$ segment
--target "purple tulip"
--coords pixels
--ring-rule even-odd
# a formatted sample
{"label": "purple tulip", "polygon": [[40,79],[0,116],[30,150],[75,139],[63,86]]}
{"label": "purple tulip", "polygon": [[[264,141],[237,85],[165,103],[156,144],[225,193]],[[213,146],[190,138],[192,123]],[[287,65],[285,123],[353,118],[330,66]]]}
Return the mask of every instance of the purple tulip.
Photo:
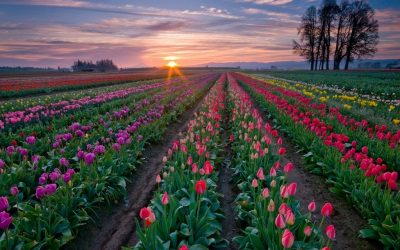
{"label": "purple tulip", "polygon": [[66,172],[67,174],[68,172],[71,176],[75,174],[75,170],[71,168],[72,169],[68,169]]}
{"label": "purple tulip", "polygon": [[59,159],[59,162],[60,166],[68,167],[69,166],[69,162],[66,158],[62,157],[63,158]]}
{"label": "purple tulip", "polygon": [[56,171],[52,171],[54,172],[50,173],[49,177],[52,182],[56,182],[61,176],[62,175],[58,172]]}
{"label": "purple tulip", "polygon": [[8,155],[12,155],[15,151],[15,147],[13,146],[8,146],[6,150]]}
{"label": "purple tulip", "polygon": [[29,136],[26,138],[26,142],[30,145],[32,145],[36,143],[36,138],[33,136]]}
{"label": "purple tulip", "polygon": [[60,146],[60,142],[58,141],[57,141],[53,143],[52,146],[54,148],[58,148]]}
{"label": "purple tulip", "polygon": [[67,174],[66,172],[63,176],[63,180],[66,184],[67,183],[71,180],[72,177],[71,174],[67,172]]}
{"label": "purple tulip", "polygon": [[79,137],[83,137],[84,136],[84,132],[80,130],[77,130],[75,133],[76,136]]}
{"label": "purple tulip", "polygon": [[88,153],[86,154],[85,155],[84,160],[86,165],[90,165],[94,162],[95,158],[95,154],[93,153]]}
{"label": "purple tulip", "polygon": [[92,149],[92,145],[91,144],[87,144],[86,149],[88,151]]}
{"label": "purple tulip", "polygon": [[0,169],[4,168],[5,164],[5,163],[1,158],[0,160]]}
{"label": "purple tulip", "polygon": [[4,230],[8,229],[10,225],[12,222],[12,218],[7,212],[3,211],[4,212],[0,212],[0,229],[4,231]]}
{"label": "purple tulip", "polygon": [[76,155],[78,159],[83,159],[85,155],[84,151],[80,150],[79,150]]}
{"label": "purple tulip", "polygon": [[138,135],[137,138],[138,141],[140,141],[144,138],[143,137],[142,135]]}
{"label": "purple tulip", "polygon": [[13,186],[10,188],[10,192],[12,196],[17,196],[19,192],[19,190],[17,186]]}
{"label": "purple tulip", "polygon": [[21,146],[18,150],[20,155],[23,156],[29,155],[28,154],[28,150],[24,148],[21,148]]}
{"label": "purple tulip", "polygon": [[112,146],[115,151],[118,152],[120,151],[121,145],[118,143],[114,143],[113,146]]}
{"label": "purple tulip", "polygon": [[4,211],[8,208],[9,204],[8,199],[7,197],[0,197],[0,211]]}
{"label": "purple tulip", "polygon": [[94,153],[97,154],[104,154],[106,150],[104,146],[102,145],[96,145],[94,149]]}
{"label": "purple tulip", "polygon": [[49,184],[45,186],[46,194],[47,196],[51,196],[52,195],[56,192],[57,188],[57,185],[55,184]]}
{"label": "purple tulip", "polygon": [[37,186],[36,190],[35,195],[37,199],[42,199],[46,194],[46,189],[42,186]]}

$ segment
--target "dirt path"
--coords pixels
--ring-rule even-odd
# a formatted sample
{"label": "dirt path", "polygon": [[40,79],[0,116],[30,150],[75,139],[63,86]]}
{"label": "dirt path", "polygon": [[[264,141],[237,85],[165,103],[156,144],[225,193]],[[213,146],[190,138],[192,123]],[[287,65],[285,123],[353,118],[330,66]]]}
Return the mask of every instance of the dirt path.
{"label": "dirt path", "polygon": [[222,222],[222,237],[229,241],[229,249],[233,250],[238,249],[238,245],[233,242],[233,237],[240,235],[240,230],[236,223],[236,214],[234,210],[235,206],[235,199],[237,195],[237,191],[231,183],[232,178],[231,161],[232,154],[230,146],[228,142],[229,135],[228,131],[229,127],[229,119],[228,114],[225,113],[223,123],[222,125],[224,129],[223,135],[224,141],[224,153],[225,157],[220,170],[218,178],[218,186],[217,190],[222,196],[220,199],[221,205],[225,218]]}
{"label": "dirt path", "polygon": [[136,237],[134,220],[142,207],[146,206],[152,197],[152,193],[156,185],[155,178],[162,168],[162,158],[174,140],[178,139],[178,133],[185,130],[188,122],[200,107],[204,97],[208,90],[194,105],[183,113],[179,120],[169,125],[167,130],[163,137],[163,140],[145,150],[144,155],[145,161],[135,172],[130,178],[130,184],[128,184],[127,196],[123,204],[115,204],[112,208],[96,211],[98,216],[94,219],[96,224],[87,225],[81,229],[76,239],[63,249],[86,249],[95,250],[99,249],[118,250],[123,246],[133,246],[137,241]]}
{"label": "dirt path", "polygon": [[[302,155],[298,153],[296,145],[292,142],[288,136],[279,131],[279,136],[282,138],[283,144],[288,151],[283,159],[283,164],[290,162],[294,163],[295,167],[288,176],[288,181],[298,183],[296,197],[301,203],[302,210],[306,212],[309,202],[316,201],[318,212],[325,202],[331,202],[334,208],[334,212],[332,216],[328,221],[335,226],[336,232],[336,240],[334,243],[334,249],[346,250],[349,249],[356,250],[360,249],[365,250],[382,249],[382,246],[377,242],[372,242],[359,238],[359,230],[367,227],[367,223],[359,214],[345,199],[334,194],[329,191],[329,185],[325,183],[324,177],[314,175],[303,170],[304,161]],[[268,112],[264,111],[252,97],[253,106],[260,112],[264,122],[269,122],[272,126],[273,120],[267,118]],[[314,219],[320,220],[319,212]]]}

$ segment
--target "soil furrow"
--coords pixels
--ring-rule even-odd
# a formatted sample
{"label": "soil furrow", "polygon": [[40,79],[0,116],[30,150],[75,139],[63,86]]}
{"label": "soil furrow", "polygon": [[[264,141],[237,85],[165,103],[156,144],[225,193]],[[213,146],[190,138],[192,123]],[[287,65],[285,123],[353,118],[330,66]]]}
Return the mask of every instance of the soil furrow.
{"label": "soil furrow", "polygon": [[229,241],[229,249],[238,249],[238,245],[233,242],[233,238],[239,235],[240,230],[236,223],[235,215],[235,200],[237,193],[234,187],[231,183],[232,178],[231,161],[232,154],[230,146],[228,141],[229,135],[229,118],[227,113],[225,112],[224,116],[224,120],[222,125],[224,129],[223,135],[224,139],[224,153],[225,157],[220,170],[219,175],[218,186],[217,190],[222,196],[220,199],[221,204],[221,208],[224,212],[225,218],[222,222],[222,237]]}
{"label": "soil furrow", "polygon": [[[320,209],[324,203],[331,202],[334,208],[334,212],[332,216],[328,221],[335,226],[336,232],[336,241],[334,241],[334,249],[339,249],[343,250],[350,249],[361,249],[365,250],[382,249],[379,243],[365,240],[358,237],[360,229],[367,228],[367,223],[352,206],[348,203],[344,197],[340,197],[330,192],[329,187],[324,178],[304,171],[304,163],[302,155],[298,151],[296,146],[286,134],[278,130],[279,138],[280,136],[287,151],[283,159],[282,165],[288,162],[292,162],[296,167],[288,174],[288,182],[296,182],[298,186],[296,197],[302,204],[301,208],[305,213],[307,210],[307,205],[314,200]],[[254,107],[259,111],[264,122],[273,123],[273,119],[268,118],[268,112],[263,110],[253,97],[250,96]],[[314,219],[320,220],[321,216],[316,212]]]}
{"label": "soil furrow", "polygon": [[137,242],[134,219],[138,216],[140,209],[148,204],[152,196],[153,191],[156,185],[155,178],[162,168],[162,158],[166,153],[173,141],[178,139],[178,134],[186,129],[187,124],[194,114],[200,107],[203,101],[204,97],[208,92],[207,90],[196,102],[194,105],[183,113],[176,122],[170,124],[161,141],[148,147],[143,154],[144,161],[130,178],[130,183],[127,188],[128,195],[125,199],[123,203],[116,204],[109,208],[96,211],[97,215],[94,219],[96,224],[89,224],[80,230],[76,239],[63,249],[94,249],[119,250],[123,246],[132,246]]}

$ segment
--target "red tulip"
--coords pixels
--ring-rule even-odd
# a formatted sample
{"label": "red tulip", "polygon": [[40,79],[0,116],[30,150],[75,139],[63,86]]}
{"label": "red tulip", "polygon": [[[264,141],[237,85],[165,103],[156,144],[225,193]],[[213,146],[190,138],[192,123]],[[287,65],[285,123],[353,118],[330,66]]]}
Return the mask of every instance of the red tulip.
{"label": "red tulip", "polygon": [[362,153],[367,154],[368,154],[368,147],[364,146],[362,148]]}
{"label": "red tulip", "polygon": [[189,248],[184,244],[178,249],[181,250],[189,250]]}
{"label": "red tulip", "polygon": [[331,203],[325,203],[323,207],[321,208],[321,212],[322,216],[329,217],[330,217],[333,211],[333,207]]}
{"label": "red tulip", "polygon": [[169,202],[169,197],[167,192],[166,191],[163,195],[161,200],[163,205],[167,205]]}
{"label": "red tulip", "polygon": [[204,173],[207,175],[211,174],[213,170],[213,166],[211,165],[210,161],[207,160],[204,165],[203,170],[204,168]]}
{"label": "red tulip", "polygon": [[294,236],[291,232],[290,230],[286,229],[285,230],[282,236],[281,242],[284,248],[291,248],[294,242]]}
{"label": "red tulip", "polygon": [[195,186],[195,190],[199,195],[203,194],[206,190],[207,185],[205,180],[200,180],[196,182]]}
{"label": "red tulip", "polygon": [[295,221],[295,216],[291,210],[287,210],[287,212],[285,214],[286,223],[289,225],[293,225]]}
{"label": "red tulip", "polygon": [[141,219],[145,219],[145,218],[149,217],[152,212],[151,208],[149,207],[145,207],[141,209],[140,212],[140,217]]}
{"label": "red tulip", "polygon": [[290,185],[289,183],[287,190],[288,188],[288,192],[289,196],[291,196],[295,195],[295,194],[297,190],[297,183],[291,183]]}
{"label": "red tulip", "polygon": [[328,247],[324,247],[320,250],[330,250],[330,248]]}
{"label": "red tulip", "polygon": [[280,214],[278,214],[275,220],[275,224],[278,228],[282,229],[284,228],[286,224],[282,215]]}
{"label": "red tulip", "polygon": [[271,168],[270,171],[270,176],[275,177],[277,174],[275,168]]}
{"label": "red tulip", "polygon": [[282,198],[288,198],[289,196],[289,194],[288,189],[286,185],[282,185],[284,186],[281,186],[280,194]]}
{"label": "red tulip", "polygon": [[280,147],[282,148],[279,148],[278,153],[280,155],[284,155],[286,153],[286,149],[284,147]]}
{"label": "red tulip", "polygon": [[288,163],[284,166],[284,171],[285,173],[289,173],[294,167],[294,164],[290,162]]}
{"label": "red tulip", "polygon": [[198,171],[197,166],[197,165],[198,164],[194,163],[192,165],[192,173],[197,173],[197,169]]}
{"label": "red tulip", "polygon": [[329,239],[334,240],[335,238],[335,229],[333,225],[330,225],[326,227],[326,234]]}
{"label": "red tulip", "polygon": [[316,203],[313,201],[309,203],[308,208],[309,212],[314,212],[316,209]]}

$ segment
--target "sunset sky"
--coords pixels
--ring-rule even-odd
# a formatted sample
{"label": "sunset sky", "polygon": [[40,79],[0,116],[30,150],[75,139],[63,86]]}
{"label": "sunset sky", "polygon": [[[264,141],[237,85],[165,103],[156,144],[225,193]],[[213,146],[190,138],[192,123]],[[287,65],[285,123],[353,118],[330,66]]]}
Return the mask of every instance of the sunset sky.
{"label": "sunset sky", "polygon": [[[160,66],[166,64],[165,57],[175,56],[179,65],[197,65],[212,62],[252,61],[265,62],[293,60],[298,61],[303,59],[291,53],[292,39],[296,39],[299,19],[309,5],[319,5],[321,1],[305,0],[189,0],[182,1],[174,0],[144,0],[140,1],[114,0],[0,0],[0,66],[30,66],[45,67],[70,66],[76,58],[95,60],[103,58],[111,58],[119,67]],[[375,58],[400,58],[400,0],[369,0],[370,4],[376,9],[376,16],[380,25],[380,41]]]}

